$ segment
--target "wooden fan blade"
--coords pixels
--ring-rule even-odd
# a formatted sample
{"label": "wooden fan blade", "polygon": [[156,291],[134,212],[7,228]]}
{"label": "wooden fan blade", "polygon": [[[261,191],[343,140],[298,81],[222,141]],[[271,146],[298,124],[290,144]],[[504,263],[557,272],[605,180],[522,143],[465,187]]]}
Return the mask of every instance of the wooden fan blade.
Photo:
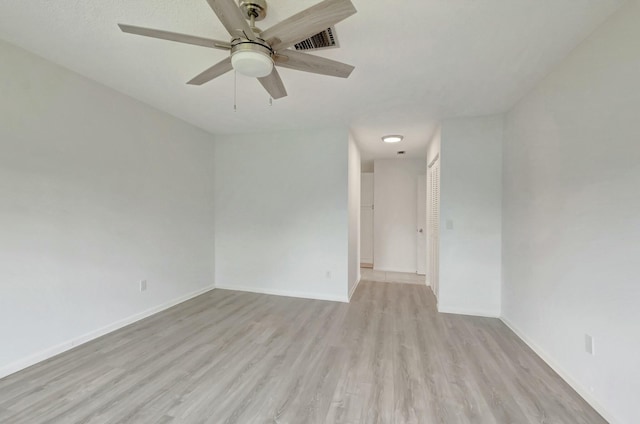
{"label": "wooden fan blade", "polygon": [[278,99],[287,96],[286,90],[280,76],[275,67],[274,67],[271,74],[265,77],[258,78],[259,81],[273,99]]}
{"label": "wooden fan blade", "polygon": [[166,31],[129,25],[123,24],[117,24],[123,32],[133,34],[154,38],[178,42],[188,44],[196,45],[224,50],[230,50],[232,45],[228,42],[211,39],[195,36],[177,33]]}
{"label": "wooden fan blade", "polygon": [[321,57],[299,52],[292,50],[284,50],[275,56],[275,64],[282,67],[307,72],[343,78],[347,78],[355,68],[353,66],[340,62]]}
{"label": "wooden fan blade", "polygon": [[325,0],[292,16],[264,31],[261,35],[263,39],[267,40],[274,50],[279,50],[287,48],[328,28],[357,12],[354,6],[350,0]]}
{"label": "wooden fan blade", "polygon": [[256,37],[242,13],[234,0],[207,0],[208,3],[221,22],[225,27],[232,37],[243,37],[253,41],[255,41]]}
{"label": "wooden fan blade", "polygon": [[201,85],[212,80],[213,79],[233,69],[231,61],[231,57],[229,57],[214,65],[195,77],[186,84],[193,85]]}

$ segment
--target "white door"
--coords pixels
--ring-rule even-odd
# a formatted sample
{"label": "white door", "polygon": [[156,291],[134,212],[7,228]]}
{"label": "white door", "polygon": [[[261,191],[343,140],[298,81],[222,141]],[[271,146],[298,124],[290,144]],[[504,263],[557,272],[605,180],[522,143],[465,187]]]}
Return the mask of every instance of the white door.
{"label": "white door", "polygon": [[373,265],[374,261],[373,247],[374,217],[374,173],[361,173],[361,230],[360,234],[361,240],[361,263],[364,264]]}
{"label": "white door", "polygon": [[422,275],[426,275],[426,263],[427,259],[426,246],[426,223],[427,225],[426,216],[426,209],[427,205],[426,196],[426,176],[423,175],[418,176],[417,193],[417,217],[416,230],[417,274]]}
{"label": "white door", "polygon": [[437,299],[439,292],[439,240],[440,202],[440,174],[439,159],[436,159],[430,166],[428,171],[429,181],[429,202],[428,209],[429,239],[428,243],[429,253],[428,252],[429,261],[428,265],[429,271],[429,282]]}

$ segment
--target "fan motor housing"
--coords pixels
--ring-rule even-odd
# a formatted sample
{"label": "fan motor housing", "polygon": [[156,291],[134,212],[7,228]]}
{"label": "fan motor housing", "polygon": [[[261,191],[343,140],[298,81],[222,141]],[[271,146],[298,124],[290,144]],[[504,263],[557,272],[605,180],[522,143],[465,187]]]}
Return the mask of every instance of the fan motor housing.
{"label": "fan motor housing", "polygon": [[260,39],[253,41],[248,39],[242,38],[237,38],[231,41],[231,55],[233,56],[236,52],[247,51],[257,52],[269,57],[273,57],[273,51],[267,43]]}

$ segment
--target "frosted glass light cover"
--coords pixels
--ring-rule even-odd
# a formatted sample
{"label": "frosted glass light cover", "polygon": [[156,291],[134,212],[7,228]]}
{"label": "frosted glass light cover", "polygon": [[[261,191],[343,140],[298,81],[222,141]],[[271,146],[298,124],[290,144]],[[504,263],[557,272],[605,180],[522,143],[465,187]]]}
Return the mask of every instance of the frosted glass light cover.
{"label": "frosted glass light cover", "polygon": [[273,68],[273,62],[271,58],[266,55],[259,52],[247,51],[241,51],[233,54],[231,60],[234,70],[243,75],[251,77],[264,77],[270,74]]}
{"label": "frosted glass light cover", "polygon": [[401,135],[386,135],[388,136],[383,136],[382,139],[385,143],[396,143],[402,141],[404,137]]}

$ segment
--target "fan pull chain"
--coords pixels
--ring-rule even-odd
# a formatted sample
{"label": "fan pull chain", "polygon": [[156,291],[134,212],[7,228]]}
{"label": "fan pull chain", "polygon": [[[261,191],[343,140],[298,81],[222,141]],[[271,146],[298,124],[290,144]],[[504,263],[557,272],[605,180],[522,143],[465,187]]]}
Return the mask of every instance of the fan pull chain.
{"label": "fan pull chain", "polygon": [[238,72],[234,71],[234,102],[233,109],[234,107],[234,112],[237,112],[237,73]]}

